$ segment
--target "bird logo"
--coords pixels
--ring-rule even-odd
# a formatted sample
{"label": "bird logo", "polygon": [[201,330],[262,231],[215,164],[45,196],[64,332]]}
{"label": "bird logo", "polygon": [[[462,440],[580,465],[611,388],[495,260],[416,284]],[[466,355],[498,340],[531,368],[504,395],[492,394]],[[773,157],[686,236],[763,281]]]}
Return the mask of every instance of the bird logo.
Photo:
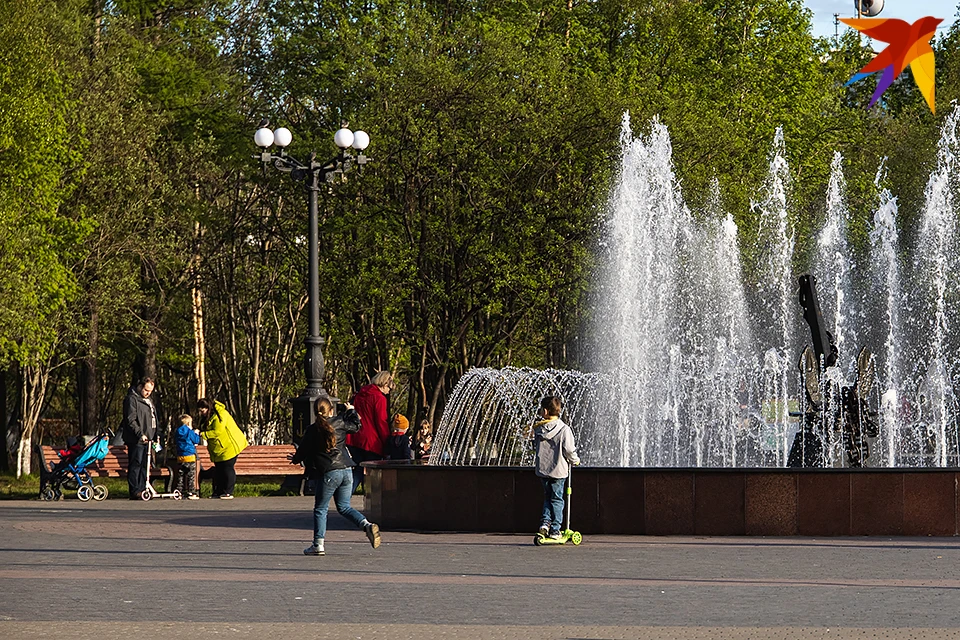
{"label": "bird logo", "polygon": [[883,71],[869,105],[873,106],[884,92],[902,72],[909,65],[917,85],[932,112],[935,113],[935,68],[934,53],[930,45],[930,41],[942,19],[930,17],[924,17],[911,24],[899,19],[841,19],[842,22],[872,38],[888,43],[888,46],[849,80],[847,86],[879,71]]}

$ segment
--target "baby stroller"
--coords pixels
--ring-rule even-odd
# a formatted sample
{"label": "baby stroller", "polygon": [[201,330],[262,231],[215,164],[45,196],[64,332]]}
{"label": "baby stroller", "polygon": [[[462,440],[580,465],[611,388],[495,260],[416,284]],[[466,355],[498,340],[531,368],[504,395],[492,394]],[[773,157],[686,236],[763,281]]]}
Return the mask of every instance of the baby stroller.
{"label": "baby stroller", "polygon": [[63,488],[71,489],[76,488],[78,498],[85,503],[92,498],[97,501],[103,501],[108,495],[108,488],[103,485],[95,485],[87,469],[105,458],[108,452],[110,434],[101,434],[92,439],[79,454],[72,458],[66,456],[52,469],[48,471],[41,466],[40,499],[46,501],[63,500]]}

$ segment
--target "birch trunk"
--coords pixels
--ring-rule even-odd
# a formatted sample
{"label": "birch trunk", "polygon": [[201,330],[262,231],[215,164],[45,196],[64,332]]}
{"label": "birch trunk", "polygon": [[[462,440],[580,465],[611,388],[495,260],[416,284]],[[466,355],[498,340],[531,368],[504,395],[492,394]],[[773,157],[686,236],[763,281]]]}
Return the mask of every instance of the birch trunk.
{"label": "birch trunk", "polygon": [[197,398],[206,398],[205,348],[204,328],[203,319],[203,299],[202,292],[198,284],[195,284],[192,290],[193,312],[194,347],[194,355],[195,359],[194,370],[194,375],[197,382]]}
{"label": "birch trunk", "polygon": [[[203,310],[203,296],[200,284],[200,270],[202,258],[199,248],[201,244],[203,233],[203,229],[199,221],[194,226],[194,244],[196,248],[191,265],[192,301],[194,340],[194,355],[195,359],[194,374],[197,384],[197,398],[206,398],[205,346],[205,340]],[[199,200],[199,188],[194,193]]]}
{"label": "birch trunk", "polygon": [[42,410],[50,376],[51,367],[47,364],[26,365],[21,368],[21,384],[20,405],[21,420],[17,450],[17,465],[16,474],[18,478],[31,472],[32,454],[32,437]]}

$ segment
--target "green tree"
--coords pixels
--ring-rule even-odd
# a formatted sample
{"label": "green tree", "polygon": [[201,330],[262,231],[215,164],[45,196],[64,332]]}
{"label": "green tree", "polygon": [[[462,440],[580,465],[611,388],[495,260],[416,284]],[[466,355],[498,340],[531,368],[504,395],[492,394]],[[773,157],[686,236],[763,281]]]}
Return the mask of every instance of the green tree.
{"label": "green tree", "polygon": [[77,289],[70,268],[86,229],[84,223],[64,215],[61,204],[81,176],[64,171],[72,162],[66,115],[73,106],[63,75],[58,48],[51,36],[51,14],[43,4],[31,1],[0,4],[6,15],[17,15],[19,19],[7,21],[0,29],[5,44],[0,57],[0,274],[0,363],[17,362],[19,399],[15,409],[16,473],[30,472],[32,435],[46,396],[46,382],[57,356],[57,345],[65,328],[60,318]]}

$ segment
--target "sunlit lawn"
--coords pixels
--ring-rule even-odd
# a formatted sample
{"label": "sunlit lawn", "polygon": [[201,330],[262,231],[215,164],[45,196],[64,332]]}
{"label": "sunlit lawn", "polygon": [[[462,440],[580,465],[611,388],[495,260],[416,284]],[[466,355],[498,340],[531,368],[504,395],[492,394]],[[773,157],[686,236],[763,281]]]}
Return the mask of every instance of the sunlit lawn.
{"label": "sunlit lawn", "polygon": [[[7,499],[38,499],[39,481],[39,476],[34,474],[25,475],[17,479],[14,474],[5,473],[0,475],[0,500]],[[258,481],[244,482],[238,480],[233,494],[239,497],[256,496],[271,496],[294,495],[293,491],[286,489],[281,489],[281,481],[256,482]],[[125,498],[129,496],[126,479],[120,478],[95,478],[93,483],[105,485],[109,492],[109,499],[120,498]],[[211,482],[202,482],[201,495],[207,498],[211,493]],[[76,491],[67,489],[63,492],[66,500],[76,500]],[[164,490],[163,481],[158,481],[154,486],[159,492]]]}

